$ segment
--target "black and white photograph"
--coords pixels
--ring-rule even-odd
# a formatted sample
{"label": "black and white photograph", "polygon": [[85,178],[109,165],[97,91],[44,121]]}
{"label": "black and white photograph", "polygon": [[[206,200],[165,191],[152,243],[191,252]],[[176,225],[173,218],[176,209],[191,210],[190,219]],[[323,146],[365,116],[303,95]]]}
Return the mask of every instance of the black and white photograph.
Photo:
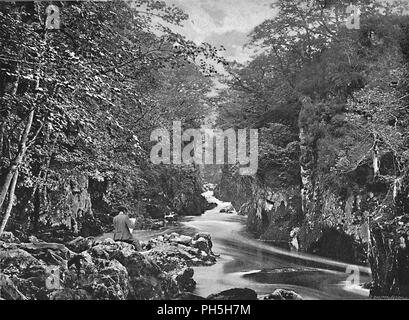
{"label": "black and white photograph", "polygon": [[0,308],[11,300],[138,300],[151,315],[150,319],[229,318],[258,319],[263,306],[271,310],[283,299],[296,306],[306,300],[409,300],[409,0],[94,0],[60,1],[0,0],[0,301]]}

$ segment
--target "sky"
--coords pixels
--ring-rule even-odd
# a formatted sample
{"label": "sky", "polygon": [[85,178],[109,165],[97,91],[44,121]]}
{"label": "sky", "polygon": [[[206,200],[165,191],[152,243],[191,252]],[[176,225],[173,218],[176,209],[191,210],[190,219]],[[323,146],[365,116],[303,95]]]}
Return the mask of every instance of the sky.
{"label": "sky", "polygon": [[185,11],[190,16],[184,27],[178,31],[198,44],[202,42],[207,42],[217,47],[222,45],[226,48],[225,57],[229,60],[235,60],[242,63],[247,61],[251,58],[252,51],[243,47],[248,40],[247,36],[252,30],[256,26],[266,19],[274,16],[274,12],[270,5],[275,0],[166,0],[167,3],[174,4]]}

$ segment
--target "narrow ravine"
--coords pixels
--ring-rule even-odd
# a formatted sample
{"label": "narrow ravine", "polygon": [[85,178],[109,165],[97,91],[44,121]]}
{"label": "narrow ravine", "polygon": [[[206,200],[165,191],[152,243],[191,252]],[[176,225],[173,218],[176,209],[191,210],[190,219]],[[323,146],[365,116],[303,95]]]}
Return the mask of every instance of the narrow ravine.
{"label": "narrow ravine", "polygon": [[[245,287],[255,290],[259,294],[268,294],[279,288],[285,288],[294,290],[300,294],[306,299],[364,299],[368,297],[369,292],[357,285],[349,285],[347,281],[349,274],[345,273],[347,269],[347,264],[315,256],[286,251],[269,245],[257,240],[253,239],[245,233],[245,217],[232,214],[219,213],[221,209],[228,205],[214,198],[211,192],[204,193],[209,202],[217,203],[217,207],[206,212],[200,217],[187,217],[182,220],[180,233],[188,233],[202,231],[211,233],[214,246],[213,251],[220,256],[217,263],[210,267],[196,267],[194,277],[197,283],[196,293],[203,296],[230,288]],[[361,284],[370,280],[369,269],[365,267],[359,267]],[[258,272],[265,269],[263,273]]]}

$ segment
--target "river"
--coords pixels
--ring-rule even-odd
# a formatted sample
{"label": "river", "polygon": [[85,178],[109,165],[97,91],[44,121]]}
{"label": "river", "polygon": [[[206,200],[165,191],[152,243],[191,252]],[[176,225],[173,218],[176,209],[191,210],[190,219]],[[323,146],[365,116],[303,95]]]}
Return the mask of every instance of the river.
{"label": "river", "polygon": [[179,232],[187,234],[200,231],[211,233],[215,253],[220,255],[216,264],[210,267],[196,267],[194,277],[197,283],[196,294],[204,296],[231,288],[246,287],[254,290],[259,294],[268,294],[279,288],[285,288],[294,290],[306,299],[364,299],[368,297],[369,291],[361,288],[355,281],[346,281],[350,275],[346,273],[347,269],[359,271],[359,282],[364,283],[370,281],[370,273],[369,268],[361,266],[350,266],[344,263],[310,255],[287,251],[251,238],[245,231],[246,217],[233,214],[220,213],[221,208],[229,205],[214,198],[211,192],[204,194],[210,202],[216,203],[217,207],[206,212],[200,217],[186,217],[182,222]]}
{"label": "river", "polygon": [[[163,233],[177,232],[181,234],[192,235],[198,232],[207,232],[211,234],[213,245],[213,252],[220,256],[214,266],[194,267],[194,278],[197,283],[196,294],[203,296],[233,288],[249,288],[255,290],[259,295],[272,293],[276,289],[281,288],[293,290],[300,294],[304,299],[366,299],[369,295],[369,290],[364,289],[356,282],[365,283],[370,281],[370,268],[363,266],[352,266],[345,263],[307,254],[285,250],[255,239],[245,232],[246,217],[235,214],[220,213],[221,209],[229,205],[214,198],[210,191],[203,194],[209,202],[216,203],[217,207],[205,212],[202,216],[185,217],[176,225],[169,228],[165,231],[141,231],[135,230],[134,234],[138,239],[145,240]],[[353,281],[347,281],[350,274],[345,271],[354,270],[356,276]]]}

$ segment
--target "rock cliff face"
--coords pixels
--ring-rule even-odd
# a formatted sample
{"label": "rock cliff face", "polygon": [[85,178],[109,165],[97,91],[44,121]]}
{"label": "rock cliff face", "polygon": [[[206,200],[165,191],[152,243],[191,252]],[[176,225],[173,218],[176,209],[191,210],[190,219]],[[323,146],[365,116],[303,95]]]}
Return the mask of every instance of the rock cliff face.
{"label": "rock cliff face", "polygon": [[207,206],[207,200],[201,195],[203,192],[203,184],[198,170],[193,171],[182,171],[176,174],[170,179],[170,183],[168,186],[168,198],[170,199],[171,209],[178,214],[184,216],[191,215],[197,216],[203,214]]}
{"label": "rock cliff face", "polygon": [[300,226],[296,235],[300,245],[300,249],[308,252],[320,254],[347,262],[362,263],[366,261],[366,251],[369,239],[368,217],[376,202],[377,198],[374,194],[364,189],[346,189],[344,194],[340,194],[331,189],[323,190],[322,186],[315,186],[314,188],[318,199],[311,203],[306,209],[304,219]]}
{"label": "rock cliff face", "polygon": [[[200,194],[203,192],[201,180],[198,173],[193,170],[186,171],[176,170],[168,177],[163,177],[157,181],[152,190],[148,188],[135,195],[132,190],[132,183],[128,186],[103,179],[98,180],[83,174],[74,174],[56,179],[47,187],[33,191],[34,205],[30,214],[25,214],[23,208],[26,204],[23,193],[18,195],[18,204],[16,208],[16,218],[10,226],[9,230],[16,231],[24,227],[37,235],[50,233],[48,240],[52,239],[51,233],[59,232],[69,238],[78,235],[87,237],[99,235],[111,228],[112,220],[111,216],[119,205],[124,205],[141,220],[140,227],[149,227],[149,219],[163,219],[165,215],[174,212],[180,215],[201,215],[206,209],[208,205],[206,199]],[[32,193],[24,190],[25,194]]]}
{"label": "rock cliff face", "polygon": [[[42,211],[39,220],[41,224],[54,226],[59,225],[63,225],[75,233],[79,233],[82,227],[82,220],[93,216],[92,204],[89,186],[89,180],[87,176],[81,175],[73,175],[73,176],[60,183],[57,189],[53,192],[49,193],[49,201],[46,205],[50,206],[49,211]],[[51,211],[53,214],[48,213]]]}
{"label": "rock cliff face", "polygon": [[67,176],[59,176],[50,174],[47,183],[42,182],[37,186],[30,189],[26,188],[22,188],[18,191],[16,205],[10,223],[6,228],[13,231],[20,237],[24,237],[28,234],[43,235],[50,238],[58,233],[65,237],[69,238],[76,235],[89,236],[100,235],[103,231],[103,223],[100,219],[100,215],[103,214],[111,221],[106,211],[101,210],[101,206],[106,206],[106,203],[97,196],[99,191],[94,182],[86,175],[72,173]]}
{"label": "rock cliff face", "polygon": [[346,183],[341,189],[328,187],[323,176],[314,176],[311,188],[313,196],[310,200],[303,199],[303,191],[302,184],[297,185],[277,186],[271,173],[264,176],[272,177],[268,179],[257,177],[240,177],[234,168],[224,170],[220,184],[216,188],[215,193],[221,200],[231,202],[239,213],[247,216],[247,229],[257,237],[288,248],[292,248],[302,251],[321,255],[347,262],[360,263],[366,262],[366,256],[369,238],[368,223],[368,216],[384,194],[384,187],[380,184],[374,184],[364,185],[361,181],[367,181],[370,170],[365,168],[348,182],[339,180],[339,184]]}
{"label": "rock cliff face", "polygon": [[203,192],[203,184],[199,172],[196,168],[188,167],[171,167],[161,173],[157,178],[154,185],[140,196],[143,209],[148,216],[155,218],[162,218],[168,213],[173,212],[184,217],[188,215],[193,216],[201,215],[206,209],[207,203],[206,199],[201,195]]}
{"label": "rock cliff face", "polygon": [[279,189],[275,186],[257,177],[248,177],[240,176],[237,171],[231,168],[225,168],[220,184],[216,187],[215,196],[223,201],[230,201],[240,215],[247,215],[247,229],[257,237],[264,240],[268,240],[280,245],[288,246],[292,229],[300,219],[300,198],[299,189],[292,187],[285,189]]}

